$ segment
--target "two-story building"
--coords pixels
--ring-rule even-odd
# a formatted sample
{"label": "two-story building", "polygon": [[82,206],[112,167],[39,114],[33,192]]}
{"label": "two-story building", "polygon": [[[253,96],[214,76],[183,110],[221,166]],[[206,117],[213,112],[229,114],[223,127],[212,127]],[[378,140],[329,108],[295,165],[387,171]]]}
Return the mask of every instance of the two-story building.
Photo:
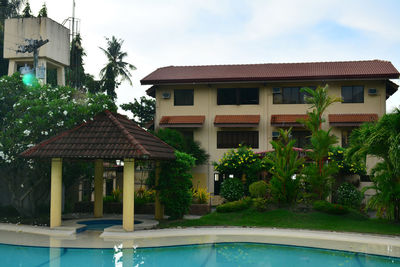
{"label": "two-story building", "polygon": [[206,187],[211,193],[221,180],[214,170],[212,163],[222,157],[224,153],[242,143],[251,146],[256,152],[272,149],[270,141],[278,135],[278,128],[293,127],[293,136],[297,141],[297,147],[303,147],[307,141],[308,132],[296,120],[305,117],[308,105],[304,103],[304,93],[299,89],[306,87],[330,86],[328,92],[333,96],[342,98],[344,102],[331,104],[326,113],[323,128],[333,127],[332,133],[338,137],[339,145],[346,146],[350,131],[364,122],[377,121],[386,111],[386,99],[396,91],[398,86],[389,79],[399,79],[399,72],[389,61],[372,60],[366,61],[294,63],[233,65],[189,66],[171,66],[159,68],[141,80],[141,85],[154,85],[147,90],[148,95],[156,98],[155,130],[161,127],[175,128],[196,141],[211,155],[208,164],[196,167],[193,171],[193,186]]}

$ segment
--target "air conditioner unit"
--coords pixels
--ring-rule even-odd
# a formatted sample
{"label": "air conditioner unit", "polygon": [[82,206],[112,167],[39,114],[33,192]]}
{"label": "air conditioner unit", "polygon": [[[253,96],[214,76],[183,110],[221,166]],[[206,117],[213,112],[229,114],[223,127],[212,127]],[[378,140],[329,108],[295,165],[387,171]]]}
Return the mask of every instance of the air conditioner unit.
{"label": "air conditioner unit", "polygon": [[171,95],[169,92],[163,92],[162,94],[162,98],[165,99],[170,99]]}
{"label": "air conditioner unit", "polygon": [[274,131],[276,132],[272,132],[272,137],[275,138],[279,138],[280,134],[281,133]]}
{"label": "air conditioner unit", "polygon": [[281,92],[281,88],[273,88],[273,94],[280,94]]}
{"label": "air conditioner unit", "polygon": [[369,88],[371,89],[368,89],[368,94],[371,95],[377,95],[377,89],[373,88]]}

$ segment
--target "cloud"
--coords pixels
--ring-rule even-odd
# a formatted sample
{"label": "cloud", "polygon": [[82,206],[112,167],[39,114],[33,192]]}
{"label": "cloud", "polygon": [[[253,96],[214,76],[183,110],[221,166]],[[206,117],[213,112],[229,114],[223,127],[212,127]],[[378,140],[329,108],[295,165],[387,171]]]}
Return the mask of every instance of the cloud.
{"label": "cloud", "polygon": [[[304,0],[300,1],[280,0],[253,0],[249,1],[229,0],[200,0],[142,1],[102,0],[92,1],[76,0],[76,15],[81,21],[81,33],[87,56],[84,60],[86,71],[97,76],[106,59],[98,47],[105,47],[106,43],[104,37],[113,35],[124,40],[123,50],[128,52],[127,61],[139,68],[133,72],[133,88],[124,82],[117,91],[119,103],[132,101],[144,94],[146,87],[140,85],[140,79],[159,67],[170,65],[224,64],[243,63],[285,62],[378,59],[391,60],[395,66],[400,67],[400,56],[398,48],[400,44],[400,18],[397,14],[400,4],[397,0],[374,1],[370,0],[324,0]],[[60,23],[72,13],[71,1],[47,1],[49,16]],[[36,14],[44,1],[30,0],[32,9]],[[391,97],[387,105],[394,105]]]}

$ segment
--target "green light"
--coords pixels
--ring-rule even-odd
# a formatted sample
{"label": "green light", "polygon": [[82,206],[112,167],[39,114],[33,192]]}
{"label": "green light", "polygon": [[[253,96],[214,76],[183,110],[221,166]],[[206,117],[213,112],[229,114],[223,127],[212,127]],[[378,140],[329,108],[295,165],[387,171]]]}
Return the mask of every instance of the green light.
{"label": "green light", "polygon": [[26,73],[28,74],[24,74],[22,80],[24,84],[28,86],[32,86],[34,82],[35,78],[34,74],[30,73]]}

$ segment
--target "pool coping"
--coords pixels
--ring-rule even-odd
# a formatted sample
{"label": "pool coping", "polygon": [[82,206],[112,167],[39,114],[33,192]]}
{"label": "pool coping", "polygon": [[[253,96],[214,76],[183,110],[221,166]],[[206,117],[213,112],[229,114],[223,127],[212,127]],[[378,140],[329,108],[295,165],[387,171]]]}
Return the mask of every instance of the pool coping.
{"label": "pool coping", "polygon": [[[13,232],[44,235],[58,237],[71,237],[83,231],[86,226],[85,224],[79,224],[78,222],[93,220],[118,220],[122,219],[122,216],[117,216],[111,215],[98,218],[89,217],[77,219],[63,220],[61,226],[52,228],[45,226],[37,226],[17,224],[7,223],[0,223],[0,231],[9,231]],[[138,224],[135,224],[135,231],[146,230],[155,228],[159,223],[159,222],[146,215],[138,215],[134,217],[142,223]],[[125,232],[120,225],[116,225],[103,229],[106,231],[119,231],[121,230]]]}
{"label": "pool coping", "polygon": [[[101,231],[89,231],[77,234],[72,220],[70,226],[64,226],[54,229],[46,227],[9,224],[0,223],[0,233],[7,231],[7,238],[0,238],[0,243],[18,245],[81,248],[110,248],[122,244],[124,248],[141,247],[158,247],[217,243],[243,242],[298,246],[355,252],[400,258],[400,237],[371,234],[342,232],[296,229],[241,227],[199,227],[144,230],[129,232],[124,231],[121,227],[114,226]],[[80,220],[89,220],[85,218]]]}
{"label": "pool coping", "polygon": [[155,247],[198,244],[213,243],[240,242],[258,243],[301,246],[306,247],[339,250],[394,257],[400,257],[400,237],[396,237],[368,234],[351,233],[296,229],[261,228],[217,227],[207,227],[203,228],[167,229],[151,230],[131,233],[113,232],[104,232],[99,236],[107,241],[113,241],[120,240],[126,246],[134,245],[141,247]]}

